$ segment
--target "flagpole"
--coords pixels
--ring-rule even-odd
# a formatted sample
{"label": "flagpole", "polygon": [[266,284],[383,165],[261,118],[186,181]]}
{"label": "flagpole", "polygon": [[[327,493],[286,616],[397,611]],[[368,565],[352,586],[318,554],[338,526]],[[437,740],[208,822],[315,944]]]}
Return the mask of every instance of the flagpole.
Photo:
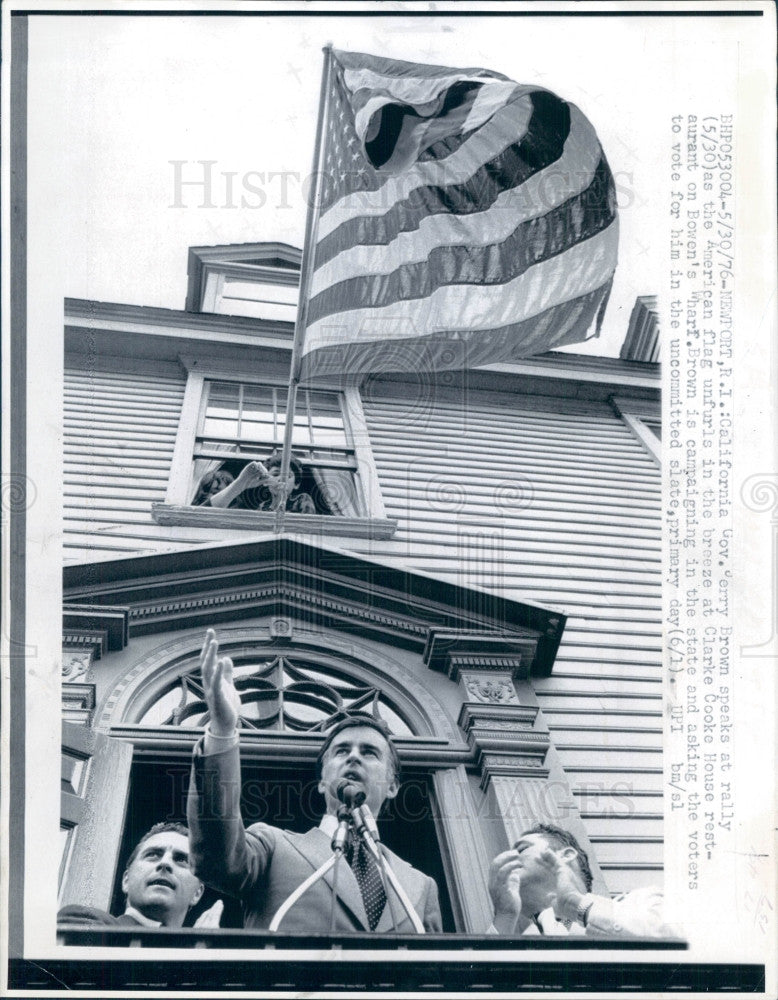
{"label": "flagpole", "polygon": [[[298,383],[302,357],[302,350],[307,318],[310,286],[313,269],[313,262],[321,183],[321,154],[324,138],[324,125],[329,98],[332,63],[332,42],[323,47],[324,59],[312,169],[313,187],[309,199],[302,255],[298,305],[292,350],[280,474],[280,484],[286,484],[290,469],[292,440]],[[288,492],[284,488],[276,500],[275,533],[281,533]]]}

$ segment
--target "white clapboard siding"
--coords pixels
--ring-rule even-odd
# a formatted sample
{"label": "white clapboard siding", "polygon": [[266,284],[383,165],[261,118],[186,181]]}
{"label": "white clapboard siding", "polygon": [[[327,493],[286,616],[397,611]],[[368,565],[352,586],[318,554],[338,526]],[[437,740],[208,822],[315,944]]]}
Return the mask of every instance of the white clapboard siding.
{"label": "white clapboard siding", "polygon": [[191,542],[171,538],[169,533],[152,522],[150,511],[152,502],[164,501],[185,386],[185,375],[91,371],[66,369],[64,401],[64,545],[66,562],[90,560],[149,551],[168,551],[187,547]]}
{"label": "white clapboard siding", "polygon": [[552,676],[535,682],[536,693],[610,889],[617,892],[661,881],[662,845],[661,558],[661,476],[651,458],[609,407],[564,402],[557,413],[548,399],[539,410],[532,400],[470,392],[465,401],[366,399],[365,413],[387,513],[399,521],[394,543],[403,546],[408,564],[450,579],[559,608],[570,615]]}
{"label": "white clapboard siding", "polygon": [[[613,799],[613,807],[607,811],[595,812],[583,809],[582,814],[589,836],[593,838],[612,837],[619,824],[624,824],[630,830],[630,837],[640,837],[656,842],[657,821],[661,821],[662,815],[661,810],[655,814],[647,813],[640,808],[639,797],[623,791],[619,797]],[[591,798],[583,799],[576,799],[579,809],[589,804]],[[615,810],[620,807],[624,809],[623,814]],[[627,843],[626,835],[622,835]]]}
{"label": "white clapboard siding", "polygon": [[[365,415],[387,515],[398,520],[398,531],[391,541],[349,542],[351,548],[396,560],[465,586],[474,586],[564,610],[569,619],[551,678],[535,680],[536,693],[610,889],[615,892],[661,881],[662,792],[661,717],[661,479],[654,462],[608,405],[475,392],[444,398],[404,399],[403,390],[371,387],[364,400]],[[164,501],[184,390],[184,376],[115,372],[67,371],[65,401],[65,560],[99,560],[125,554],[181,550],[198,543],[246,539],[247,532],[159,526],[150,517],[151,502]]]}

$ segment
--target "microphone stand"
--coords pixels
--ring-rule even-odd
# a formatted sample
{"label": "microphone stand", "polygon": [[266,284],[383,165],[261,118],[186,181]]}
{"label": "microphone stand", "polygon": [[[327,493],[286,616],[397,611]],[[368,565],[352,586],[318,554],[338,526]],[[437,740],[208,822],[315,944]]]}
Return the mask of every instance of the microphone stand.
{"label": "microphone stand", "polygon": [[[348,810],[342,806],[338,811],[339,826],[333,838],[332,843],[333,854],[314,872],[293,891],[275,913],[268,928],[269,932],[276,932],[282,921],[290,909],[309,889],[326,875],[338,862],[343,854],[348,827]],[[335,894],[333,885],[333,905],[334,907]],[[334,914],[334,909],[331,913],[331,924]],[[337,877],[337,867],[333,877]]]}
{"label": "microphone stand", "polygon": [[[380,838],[376,822],[367,804],[354,807],[352,814],[356,831],[363,839],[376,860],[386,881],[394,890],[403,906],[417,933],[422,934],[426,933],[423,924],[411,902],[384,854],[379,848]],[[397,927],[396,915],[391,900],[391,894],[386,892],[389,907],[395,931]]]}
{"label": "microphone stand", "polygon": [[[337,795],[344,804],[339,807],[337,815],[339,824],[331,844],[333,853],[323,864],[293,891],[275,913],[268,928],[269,932],[275,932],[290,909],[305,893],[334,867],[331,917],[330,922],[331,934],[334,922],[335,891],[337,886],[337,866],[344,852],[350,818],[358,834],[364,841],[378,864],[387,886],[393,889],[403,906],[417,933],[425,934],[425,928],[382,850],[379,849],[380,837],[376,822],[368,806],[364,802],[364,793],[353,794],[350,782],[342,781]],[[390,892],[386,893],[394,929],[398,928]]]}
{"label": "microphone stand", "polygon": [[330,935],[334,935],[338,878],[340,863],[344,854],[350,816],[349,809],[344,805],[340,805],[337,814],[339,824],[331,844],[335,860],[333,869],[332,890],[330,913]]}

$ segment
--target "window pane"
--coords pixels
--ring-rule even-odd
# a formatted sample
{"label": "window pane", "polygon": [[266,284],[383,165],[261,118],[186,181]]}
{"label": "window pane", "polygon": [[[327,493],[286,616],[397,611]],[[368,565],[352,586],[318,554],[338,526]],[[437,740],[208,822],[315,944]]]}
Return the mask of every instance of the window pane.
{"label": "window pane", "polygon": [[141,721],[143,725],[158,726],[168,723],[173,711],[182,703],[182,692],[180,686],[175,686],[162,695],[145,713]]}
{"label": "window pane", "polygon": [[208,411],[213,407],[220,407],[227,408],[233,415],[237,415],[239,392],[239,387],[238,383],[216,382],[209,383],[208,404]]}
{"label": "window pane", "polygon": [[234,383],[213,382],[209,384],[209,390],[202,430],[204,435],[223,437],[236,437],[238,429],[238,414],[239,386]]}
{"label": "window pane", "polygon": [[339,400],[337,394],[317,391],[310,391],[306,393],[308,400],[308,405],[312,414],[336,414],[340,419],[341,415],[341,409]]}
{"label": "window pane", "polygon": [[345,433],[341,430],[334,430],[314,428],[313,441],[314,444],[322,447],[328,448],[346,447],[346,442]]}
{"label": "window pane", "polygon": [[274,425],[272,421],[247,420],[243,419],[241,427],[241,439],[246,440],[267,442],[272,443],[276,437]]}
{"label": "window pane", "polygon": [[256,417],[262,414],[264,419],[272,419],[275,406],[275,393],[274,388],[251,385],[245,385],[243,394],[244,416],[252,416]]}
{"label": "window pane", "polygon": [[214,419],[206,417],[204,422],[203,433],[209,436],[224,438],[233,438],[237,436],[238,429],[237,420]]}
{"label": "window pane", "polygon": [[[292,439],[295,445],[309,445],[311,442],[309,426],[306,417],[298,412],[295,416],[293,424],[293,428]],[[283,438],[285,427],[285,419],[280,417],[278,427],[278,434],[279,438]]]}

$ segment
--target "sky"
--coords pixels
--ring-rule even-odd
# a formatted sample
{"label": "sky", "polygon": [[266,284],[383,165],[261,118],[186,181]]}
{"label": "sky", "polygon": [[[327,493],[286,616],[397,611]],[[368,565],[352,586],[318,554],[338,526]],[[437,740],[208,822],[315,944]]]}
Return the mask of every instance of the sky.
{"label": "sky", "polygon": [[673,40],[673,26],[649,32],[640,20],[547,19],[499,17],[165,17],[34,17],[30,31],[30,214],[47,252],[31,266],[47,267],[46,280],[61,282],[63,296],[180,309],[185,302],[188,247],[273,240],[302,246],[320,81],[323,45],[453,66],[481,66],[501,72],[520,83],[539,83],[578,105],[594,124],[616,179],[621,217],[620,259],[601,338],[571,349],[584,353],[617,356],[636,296],[657,293],[663,245],[661,146],[669,121],[650,70]]}

